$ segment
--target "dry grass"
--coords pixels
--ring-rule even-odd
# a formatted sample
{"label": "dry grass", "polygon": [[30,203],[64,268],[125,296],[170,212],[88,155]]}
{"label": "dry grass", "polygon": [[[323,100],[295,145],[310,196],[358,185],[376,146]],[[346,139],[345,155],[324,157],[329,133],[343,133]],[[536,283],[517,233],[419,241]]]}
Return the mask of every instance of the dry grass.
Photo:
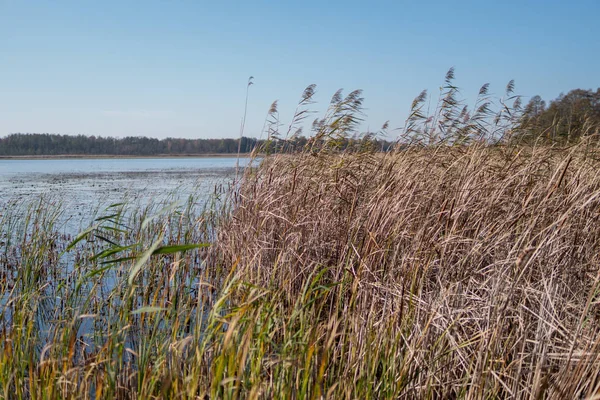
{"label": "dry grass", "polygon": [[[386,155],[362,154],[277,156],[267,160],[260,170],[250,172],[236,201],[233,216],[222,228],[218,247],[228,264],[236,264],[236,278],[268,290],[270,301],[280,307],[281,321],[273,327],[274,353],[295,330],[302,333],[301,353],[291,356],[287,384],[292,398],[305,368],[312,368],[314,390],[338,398],[497,398],[588,398],[600,394],[599,326],[600,310],[597,297],[600,283],[600,164],[583,145],[569,149],[489,147],[444,147],[408,150]],[[298,326],[292,317],[308,287],[320,288],[319,307]],[[311,351],[321,356],[320,361],[310,360]],[[267,360],[262,369],[269,372]]]}

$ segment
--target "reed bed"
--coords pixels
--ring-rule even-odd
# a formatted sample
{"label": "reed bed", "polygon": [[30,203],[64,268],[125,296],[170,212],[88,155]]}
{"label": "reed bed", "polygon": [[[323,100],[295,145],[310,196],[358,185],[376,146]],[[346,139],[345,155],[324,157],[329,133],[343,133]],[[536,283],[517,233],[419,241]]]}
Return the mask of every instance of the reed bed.
{"label": "reed bed", "polygon": [[126,204],[114,204],[99,215],[92,226],[76,238],[61,235],[54,224],[61,206],[38,202],[17,218],[5,210],[3,217],[0,379],[1,398],[595,398],[599,393],[600,185],[598,152],[582,144],[568,149],[474,145],[431,148],[407,148],[386,154],[367,152],[334,154],[327,152],[269,156],[259,168],[247,169],[240,189],[221,193],[235,197],[202,210],[158,205],[129,209]]}
{"label": "reed bed", "polygon": [[[4,209],[0,217],[0,336],[0,399],[104,398],[253,399],[383,399],[455,399],[506,398],[533,399],[600,398],[600,152],[593,137],[569,148],[512,141],[515,126],[511,111],[489,123],[486,86],[480,92],[482,99],[472,116],[458,111],[451,70],[434,118],[421,115],[424,96],[417,97],[404,131],[416,140],[400,142],[394,151],[379,154],[364,140],[342,152],[338,148],[359,123],[362,99],[358,90],[344,98],[337,92],[325,117],[312,124],[316,133],[300,153],[267,155],[258,167],[247,167],[240,182],[214,191],[212,204],[199,208],[193,198],[184,206],[113,204],[95,217],[93,224],[74,238],[60,233],[61,205],[41,200],[25,208]],[[293,121],[303,120],[315,89],[311,85],[304,93]],[[275,102],[267,120],[270,138],[280,140]],[[293,137],[296,128],[292,122],[287,132]]]}
{"label": "reed bed", "polygon": [[[599,325],[600,172],[597,154],[578,146],[562,150],[546,147],[451,146],[432,149],[410,149],[390,154],[362,154],[281,156],[269,159],[259,170],[248,175],[236,203],[232,218],[223,226],[218,248],[236,268],[236,277],[259,289],[243,313],[253,312],[241,327],[238,314],[229,334],[238,339],[237,353],[243,351],[248,330],[266,317],[271,324],[268,333],[271,354],[263,362],[260,379],[267,397],[282,397],[383,398],[594,398],[600,394]],[[234,382],[247,382],[245,375]]]}

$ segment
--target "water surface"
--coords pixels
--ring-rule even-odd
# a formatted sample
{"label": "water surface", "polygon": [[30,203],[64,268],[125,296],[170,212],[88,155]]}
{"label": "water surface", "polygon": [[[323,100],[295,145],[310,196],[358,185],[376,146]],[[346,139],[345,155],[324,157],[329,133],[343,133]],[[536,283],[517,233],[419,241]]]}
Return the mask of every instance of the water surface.
{"label": "water surface", "polygon": [[[67,159],[40,159],[30,160],[20,159],[0,160],[0,177],[22,176],[28,174],[70,174],[74,173],[93,174],[115,172],[144,172],[177,171],[188,170],[192,171],[207,170],[221,170],[234,168],[236,163],[236,157],[209,157],[195,158],[180,157],[176,158],[131,158]],[[248,159],[240,158],[240,165],[245,165]]]}
{"label": "water surface", "polygon": [[[10,207],[21,206],[43,200],[54,206],[59,205],[66,210],[61,220],[70,222],[70,230],[76,229],[88,223],[94,211],[110,204],[123,201],[142,204],[155,203],[183,203],[192,195],[198,207],[202,207],[214,192],[216,187],[222,189],[230,183],[235,173],[236,157],[207,157],[205,158],[135,158],[87,159],[0,160],[0,213]],[[240,167],[246,166],[250,159],[244,158],[239,160]]]}

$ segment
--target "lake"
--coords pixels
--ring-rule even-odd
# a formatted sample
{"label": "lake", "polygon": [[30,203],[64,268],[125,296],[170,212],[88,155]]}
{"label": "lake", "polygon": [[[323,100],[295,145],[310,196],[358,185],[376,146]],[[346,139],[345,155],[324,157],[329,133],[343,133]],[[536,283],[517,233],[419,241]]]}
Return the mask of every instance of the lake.
{"label": "lake", "polygon": [[[92,211],[110,204],[123,201],[142,204],[167,202],[171,203],[184,202],[192,195],[200,208],[215,191],[215,187],[226,187],[235,175],[236,157],[206,157],[204,158],[125,158],[103,159],[68,159],[0,160],[0,210],[29,204],[41,200],[61,205],[66,211],[61,219],[71,221],[69,230],[78,228],[90,222]],[[247,166],[249,158],[240,158],[240,167]]]}
{"label": "lake", "polygon": [[[147,248],[156,239],[157,231],[165,235],[164,244],[176,243],[181,234],[188,243],[205,243],[212,239],[212,227],[205,228],[199,217],[208,201],[221,203],[230,190],[235,175],[236,157],[207,157],[203,158],[143,158],[0,160],[0,289],[0,326],[11,323],[15,310],[12,305],[19,296],[21,278],[20,272],[27,270],[35,259],[39,281],[40,307],[36,319],[36,328],[42,344],[49,340],[65,307],[63,300],[76,292],[83,296],[69,302],[76,309],[86,307],[88,298],[98,302],[103,317],[122,306],[119,289],[124,286],[123,273],[135,264],[116,261],[106,266],[102,263],[118,256],[94,260],[90,257],[112,247],[108,243],[128,245],[123,254],[139,242],[141,248]],[[77,337],[88,340],[82,351],[91,354],[95,349],[95,340],[106,337],[108,331],[97,328],[105,321],[99,316],[97,326],[88,318],[77,327]],[[199,278],[187,273],[186,279],[178,281],[177,289],[189,294],[200,293]],[[92,225],[100,226],[69,252],[66,247],[82,232]],[[172,259],[155,258],[145,264],[145,268],[154,263],[161,266],[157,271],[170,271]],[[199,268],[203,265],[198,252],[188,251],[188,268]],[[136,348],[137,333],[133,332],[123,340],[127,347]],[[150,222],[146,232],[142,220],[154,222],[165,216],[154,228]],[[241,169],[250,163],[250,158],[240,158]],[[191,318],[206,316],[190,310]],[[122,207],[108,207],[116,203],[127,203]],[[79,281],[72,277],[78,274],[86,278]],[[145,231],[149,237],[133,233]],[[132,361],[130,355],[125,355],[123,360]],[[40,248],[44,249],[42,253],[35,253]]]}

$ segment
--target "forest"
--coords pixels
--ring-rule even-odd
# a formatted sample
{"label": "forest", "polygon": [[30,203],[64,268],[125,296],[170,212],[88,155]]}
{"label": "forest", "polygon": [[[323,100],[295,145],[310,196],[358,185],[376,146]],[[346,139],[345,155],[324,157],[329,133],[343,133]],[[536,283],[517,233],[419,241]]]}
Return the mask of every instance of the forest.
{"label": "forest", "polygon": [[570,91],[566,94],[561,94],[547,105],[545,101],[539,96],[533,96],[524,108],[523,117],[521,127],[526,138],[541,138],[547,141],[570,142],[576,141],[582,137],[597,134],[600,129],[600,87],[595,91],[591,90],[575,89]]}
{"label": "forest", "polygon": [[[123,156],[127,155],[136,156],[169,155],[214,154],[233,154],[238,152],[238,140],[232,139],[177,139],[171,138],[161,139],[142,137],[129,137],[121,138],[74,135],[27,133],[15,133],[0,139],[0,155],[9,156],[76,155],[108,155]],[[243,137],[240,149],[242,153],[250,152],[260,141]]]}

